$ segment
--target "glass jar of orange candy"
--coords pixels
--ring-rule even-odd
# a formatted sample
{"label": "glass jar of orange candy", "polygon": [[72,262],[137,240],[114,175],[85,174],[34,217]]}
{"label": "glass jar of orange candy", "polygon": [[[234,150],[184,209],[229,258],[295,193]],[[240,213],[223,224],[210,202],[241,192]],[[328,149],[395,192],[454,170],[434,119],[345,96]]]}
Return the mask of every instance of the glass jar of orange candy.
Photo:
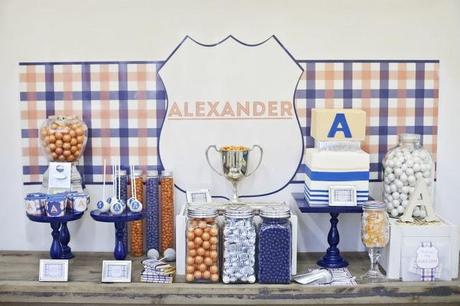
{"label": "glass jar of orange candy", "polygon": [[215,208],[207,206],[200,206],[198,207],[189,207],[187,212],[188,216],[186,231],[186,239],[187,243],[186,248],[186,282],[219,282],[219,228],[216,219],[218,214]]}

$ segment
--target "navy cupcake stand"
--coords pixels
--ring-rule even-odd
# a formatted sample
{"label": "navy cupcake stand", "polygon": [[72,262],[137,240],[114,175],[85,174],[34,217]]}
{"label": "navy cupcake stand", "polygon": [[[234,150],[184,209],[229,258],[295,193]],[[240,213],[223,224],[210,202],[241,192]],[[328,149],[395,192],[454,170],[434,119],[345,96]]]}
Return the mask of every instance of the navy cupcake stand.
{"label": "navy cupcake stand", "polygon": [[27,214],[27,217],[32,221],[42,223],[50,223],[52,230],[51,234],[52,236],[52,243],[50,249],[50,257],[53,259],[69,259],[74,257],[71,251],[71,249],[68,245],[70,241],[70,233],[67,226],[67,222],[68,222],[80,219],[84,213],[82,212],[76,212],[72,213],[67,213],[63,216],[59,217],[52,217],[44,215],[36,216]]}

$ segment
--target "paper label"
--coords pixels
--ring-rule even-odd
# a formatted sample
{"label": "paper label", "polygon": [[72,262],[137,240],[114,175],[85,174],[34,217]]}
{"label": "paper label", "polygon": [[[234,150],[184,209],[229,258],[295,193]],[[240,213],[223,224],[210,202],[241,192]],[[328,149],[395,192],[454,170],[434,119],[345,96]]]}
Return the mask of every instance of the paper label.
{"label": "paper label", "polygon": [[71,163],[65,162],[49,162],[49,174],[48,189],[63,189],[70,190],[71,182]]}
{"label": "paper label", "polygon": [[439,264],[438,250],[435,247],[431,246],[422,246],[417,249],[416,263],[419,268],[424,269],[432,269],[436,268]]}

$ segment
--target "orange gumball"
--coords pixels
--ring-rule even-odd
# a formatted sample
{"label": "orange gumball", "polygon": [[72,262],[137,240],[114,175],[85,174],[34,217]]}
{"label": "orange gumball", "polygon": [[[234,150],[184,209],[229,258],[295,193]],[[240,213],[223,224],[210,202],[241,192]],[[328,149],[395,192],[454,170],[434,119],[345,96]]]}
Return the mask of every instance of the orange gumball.
{"label": "orange gumball", "polygon": [[210,242],[209,241],[205,241],[202,243],[202,247],[206,250],[210,248]]}
{"label": "orange gumball", "polygon": [[201,248],[201,247],[197,249],[197,254],[201,256],[202,256],[206,253],[205,252],[204,248]]}
{"label": "orange gumball", "polygon": [[194,274],[195,279],[200,279],[202,277],[202,273],[199,271],[195,271]]}
{"label": "orange gumball", "polygon": [[208,271],[204,271],[202,274],[203,278],[205,279],[209,279],[211,277],[211,273]]}
{"label": "orange gumball", "polygon": [[195,258],[195,262],[196,264],[200,264],[203,263],[203,257],[201,256],[196,256]]}
{"label": "orange gumball", "polygon": [[207,267],[206,264],[202,263],[204,264],[200,264],[199,266],[199,270],[202,272],[206,271]]}
{"label": "orange gumball", "polygon": [[186,271],[187,269],[187,273],[193,273],[194,271],[195,270],[193,265],[188,265]]}
{"label": "orange gumball", "polygon": [[189,257],[191,256],[187,257],[187,264],[189,265],[193,265],[194,264],[194,260],[193,257]]}
{"label": "orange gumball", "polygon": [[210,234],[206,232],[202,234],[202,238],[205,242],[206,241],[210,239]]}
{"label": "orange gumball", "polygon": [[210,272],[214,274],[218,272],[218,267],[215,265],[214,265],[210,267]]}
{"label": "orange gumball", "polygon": [[188,274],[186,275],[186,279],[188,282],[192,282],[194,279],[194,275],[192,274]]}
{"label": "orange gumball", "polygon": [[192,249],[188,251],[188,254],[193,257],[197,255],[197,251],[194,249]]}
{"label": "orange gumball", "polygon": [[213,274],[211,275],[211,279],[213,282],[217,282],[219,279],[219,275],[217,274]]}
{"label": "orange gumball", "polygon": [[197,228],[194,230],[194,234],[197,236],[201,236],[203,234],[203,230],[201,228]]}

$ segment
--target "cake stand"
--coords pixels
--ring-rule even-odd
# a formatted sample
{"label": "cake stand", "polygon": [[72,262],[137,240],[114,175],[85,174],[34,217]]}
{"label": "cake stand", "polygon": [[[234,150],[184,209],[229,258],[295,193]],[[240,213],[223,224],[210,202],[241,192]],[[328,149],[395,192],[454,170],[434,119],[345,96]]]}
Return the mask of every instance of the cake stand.
{"label": "cake stand", "polygon": [[53,239],[50,249],[50,257],[53,259],[69,259],[74,257],[71,251],[71,249],[68,245],[70,241],[70,233],[67,226],[67,222],[68,222],[80,219],[83,216],[84,212],[76,212],[74,213],[67,213],[63,216],[59,217],[52,217],[44,215],[36,216],[27,214],[27,217],[32,221],[42,223],[50,223],[52,230],[51,234]]}
{"label": "cake stand", "polygon": [[115,259],[120,260],[124,260],[127,255],[127,250],[123,241],[123,237],[124,235],[126,222],[144,219],[144,214],[141,212],[136,212],[126,211],[119,215],[114,215],[110,213],[103,213],[98,210],[93,210],[90,214],[93,219],[100,222],[106,222],[115,224],[115,240],[114,255]]}

